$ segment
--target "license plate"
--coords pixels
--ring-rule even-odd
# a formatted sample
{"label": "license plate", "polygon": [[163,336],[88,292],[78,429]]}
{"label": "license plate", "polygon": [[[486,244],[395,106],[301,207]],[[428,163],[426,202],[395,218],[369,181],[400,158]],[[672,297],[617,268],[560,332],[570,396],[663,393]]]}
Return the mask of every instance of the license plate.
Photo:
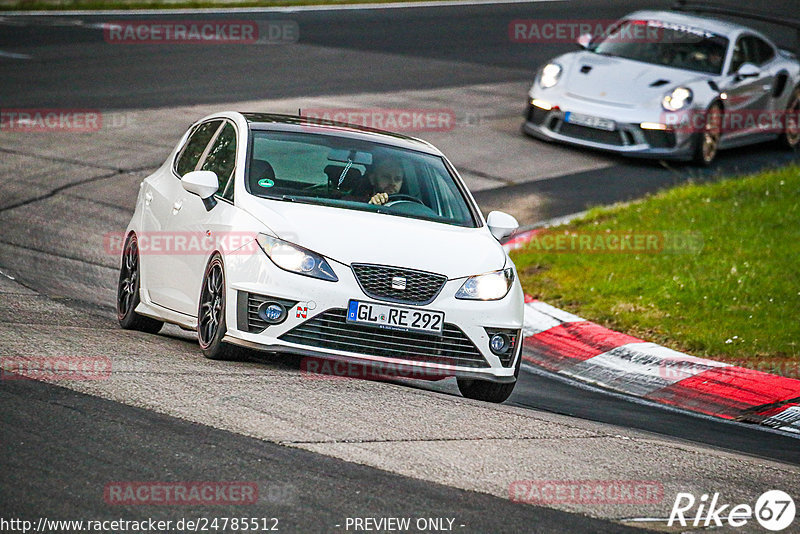
{"label": "license plate", "polygon": [[565,113],[565,121],[569,123],[585,126],[608,131],[613,131],[616,125],[615,122],[609,119],[569,112]]}
{"label": "license plate", "polygon": [[348,305],[347,322],[377,326],[384,328],[407,331],[417,331],[432,334],[441,335],[444,321],[444,312],[423,310],[351,300]]}

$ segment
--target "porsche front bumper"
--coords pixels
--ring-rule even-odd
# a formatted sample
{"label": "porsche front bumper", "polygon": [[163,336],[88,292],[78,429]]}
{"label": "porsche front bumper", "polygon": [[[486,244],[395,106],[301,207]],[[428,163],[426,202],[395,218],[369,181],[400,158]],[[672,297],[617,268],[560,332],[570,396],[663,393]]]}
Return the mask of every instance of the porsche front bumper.
{"label": "porsche front bumper", "polygon": [[[692,158],[694,136],[683,128],[674,129],[670,128],[660,129],[642,128],[643,124],[663,124],[665,117],[663,112],[648,112],[638,109],[607,106],[577,98],[562,95],[557,102],[547,102],[551,109],[544,109],[533,104],[533,96],[528,99],[522,130],[527,134],[548,141],[554,141],[637,157],[665,159],[687,160]],[[606,126],[601,128],[570,122],[568,118],[571,114],[600,119]]]}

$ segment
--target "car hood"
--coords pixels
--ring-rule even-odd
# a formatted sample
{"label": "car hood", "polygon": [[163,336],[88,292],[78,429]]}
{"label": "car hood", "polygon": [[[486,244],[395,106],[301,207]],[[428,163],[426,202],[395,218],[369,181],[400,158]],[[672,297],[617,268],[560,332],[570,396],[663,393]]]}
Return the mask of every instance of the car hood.
{"label": "car hood", "polygon": [[575,53],[565,68],[564,79],[565,92],[573,96],[627,108],[646,106],[659,103],[666,92],[679,85],[685,85],[701,79],[711,79],[711,76],[675,68],[660,66],[617,57],[605,56],[586,51]]}
{"label": "car hood", "polygon": [[506,255],[498,241],[489,233],[488,228],[467,228],[397,216],[300,203],[254,199],[245,209],[282,239],[304,247],[344,264],[367,263],[405,267],[442,274],[451,279],[479,274],[504,268]]}

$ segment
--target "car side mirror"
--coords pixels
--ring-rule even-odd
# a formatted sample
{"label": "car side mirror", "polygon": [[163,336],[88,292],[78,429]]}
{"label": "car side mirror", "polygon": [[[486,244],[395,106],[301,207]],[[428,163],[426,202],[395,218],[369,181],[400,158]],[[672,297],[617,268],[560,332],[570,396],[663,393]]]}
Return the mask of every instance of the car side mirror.
{"label": "car side mirror", "polygon": [[584,33],[577,38],[577,44],[582,48],[587,49],[592,41],[592,37],[593,37],[591,33]]}
{"label": "car side mirror", "polygon": [[745,63],[741,65],[736,74],[738,79],[743,79],[747,78],[756,77],[761,73],[758,67],[751,63]]}
{"label": "car side mirror", "polygon": [[492,235],[499,240],[510,235],[519,228],[519,223],[514,217],[506,213],[499,211],[491,211],[487,218],[487,224]]}
{"label": "car side mirror", "polygon": [[207,211],[209,211],[217,204],[214,194],[218,191],[219,183],[217,176],[213,171],[193,171],[186,174],[181,178],[181,184],[186,191],[199,196],[202,200]]}

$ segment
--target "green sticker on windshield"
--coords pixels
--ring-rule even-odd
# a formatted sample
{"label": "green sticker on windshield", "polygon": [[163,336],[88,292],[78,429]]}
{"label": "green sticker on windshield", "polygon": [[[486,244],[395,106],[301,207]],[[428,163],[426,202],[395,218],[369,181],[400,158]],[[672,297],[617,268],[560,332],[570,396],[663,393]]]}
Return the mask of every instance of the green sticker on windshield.
{"label": "green sticker on windshield", "polygon": [[262,178],[264,179],[261,179],[257,182],[259,186],[266,188],[268,188],[274,186],[274,181],[270,179],[266,178]]}

